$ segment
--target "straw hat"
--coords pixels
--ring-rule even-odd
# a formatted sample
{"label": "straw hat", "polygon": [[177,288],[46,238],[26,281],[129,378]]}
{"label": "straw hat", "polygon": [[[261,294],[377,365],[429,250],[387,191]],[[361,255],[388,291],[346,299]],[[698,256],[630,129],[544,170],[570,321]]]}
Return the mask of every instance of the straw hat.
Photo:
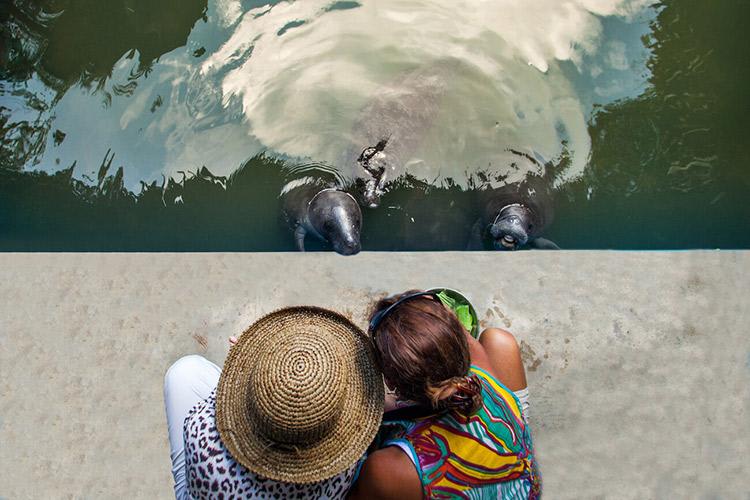
{"label": "straw hat", "polygon": [[291,307],[274,312],[260,319],[248,328],[229,352],[218,385],[216,405],[216,420],[221,439],[233,457],[250,471],[274,480],[298,483],[310,483],[327,479],[349,468],[361,457],[375,436],[382,417],[384,398],[382,376],[377,367],[370,342],[364,332],[338,313],[315,307]]}

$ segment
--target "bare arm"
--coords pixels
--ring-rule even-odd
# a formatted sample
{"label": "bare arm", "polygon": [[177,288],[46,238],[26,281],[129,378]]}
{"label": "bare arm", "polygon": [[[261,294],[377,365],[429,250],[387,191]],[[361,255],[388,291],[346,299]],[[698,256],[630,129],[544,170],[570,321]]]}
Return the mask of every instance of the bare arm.
{"label": "bare arm", "polygon": [[417,473],[415,466],[402,450],[396,447],[391,446],[379,450],[371,454],[367,459],[354,486],[350,492],[348,498],[358,500],[419,500],[423,498],[420,478]]}

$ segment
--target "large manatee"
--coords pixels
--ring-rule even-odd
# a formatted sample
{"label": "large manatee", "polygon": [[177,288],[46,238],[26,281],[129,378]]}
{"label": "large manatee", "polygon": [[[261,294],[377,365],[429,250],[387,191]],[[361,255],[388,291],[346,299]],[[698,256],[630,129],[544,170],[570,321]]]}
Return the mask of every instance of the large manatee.
{"label": "large manatee", "polygon": [[440,110],[440,106],[446,91],[446,79],[459,61],[445,60],[438,63],[412,71],[392,83],[381,88],[361,111],[351,133],[350,144],[343,156],[340,164],[355,167],[355,177],[365,177],[367,181],[364,197],[370,207],[377,207],[386,182],[405,172],[411,162],[418,161],[417,155]]}
{"label": "large manatee", "polygon": [[329,243],[337,253],[344,255],[352,255],[361,251],[361,241],[362,215],[359,205],[349,193],[337,188],[323,185],[310,177],[286,186],[281,193],[283,214],[293,231],[297,248],[301,251],[305,251],[304,241],[306,236],[310,234]]}

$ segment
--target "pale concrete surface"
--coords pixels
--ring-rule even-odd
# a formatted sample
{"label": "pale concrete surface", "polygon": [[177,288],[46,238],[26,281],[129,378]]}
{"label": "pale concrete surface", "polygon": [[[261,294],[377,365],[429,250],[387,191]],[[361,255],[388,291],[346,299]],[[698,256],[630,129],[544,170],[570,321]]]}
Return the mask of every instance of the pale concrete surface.
{"label": "pale concrete surface", "polygon": [[170,498],[171,479],[162,396],[162,375],[170,363],[185,353],[201,353],[221,365],[228,348],[226,337],[238,333],[259,316],[284,305],[313,304],[340,310],[364,327],[368,303],[379,294],[443,284],[464,290],[471,296],[486,324],[507,327],[521,340],[530,384],[534,435],[547,499],[627,498],[749,498],[750,476],[746,461],[750,457],[748,304],[750,252],[682,252],[678,253],[576,252],[520,252],[516,253],[364,253],[350,259],[331,254],[0,254],[0,498]]}

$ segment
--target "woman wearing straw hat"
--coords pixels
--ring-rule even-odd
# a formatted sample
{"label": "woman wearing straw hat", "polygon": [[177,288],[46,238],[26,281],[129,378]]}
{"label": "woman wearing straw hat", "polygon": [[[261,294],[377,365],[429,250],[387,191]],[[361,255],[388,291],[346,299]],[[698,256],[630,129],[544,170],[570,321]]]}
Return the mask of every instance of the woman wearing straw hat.
{"label": "woman wearing straw hat", "polygon": [[526,379],[517,343],[511,333],[496,329],[486,329],[477,341],[469,334],[452,310],[445,306],[436,292],[411,291],[378,301],[371,319],[369,329],[387,385],[394,388],[398,396],[414,405],[387,413],[376,443],[379,449],[369,455],[351,495],[355,499],[487,498],[510,499],[537,499],[540,494],[540,480],[534,457],[530,432],[525,420]]}
{"label": "woman wearing straw hat", "polygon": [[370,343],[365,334],[344,317],[331,311],[312,307],[295,307],[280,310],[262,318],[249,327],[231,348],[222,370],[201,356],[187,356],[174,363],[166,373],[164,391],[176,498],[344,498],[358,471],[362,457],[377,431],[383,412],[383,384]]}

